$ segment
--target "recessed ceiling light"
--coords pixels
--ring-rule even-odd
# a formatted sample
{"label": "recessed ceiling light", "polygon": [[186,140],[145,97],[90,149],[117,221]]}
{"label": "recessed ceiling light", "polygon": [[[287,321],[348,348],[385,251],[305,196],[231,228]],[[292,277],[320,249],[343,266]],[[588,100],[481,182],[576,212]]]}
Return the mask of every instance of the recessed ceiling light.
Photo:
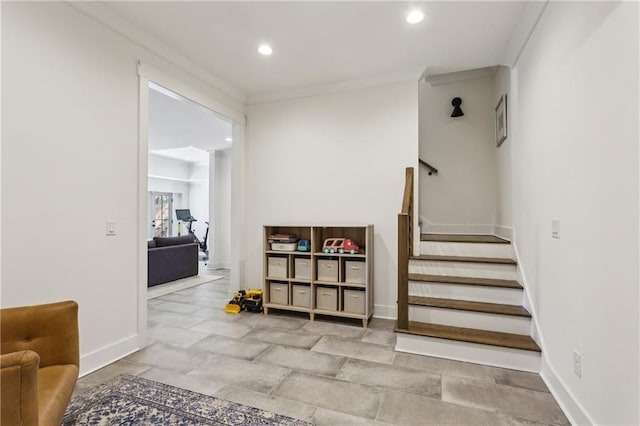
{"label": "recessed ceiling light", "polygon": [[224,141],[228,142],[232,142],[232,138],[230,137],[228,137],[224,139],[226,140]]}
{"label": "recessed ceiling light", "polygon": [[258,48],[258,52],[263,55],[267,56],[272,54],[273,52],[272,48],[269,46],[265,44],[263,45],[262,45]]}
{"label": "recessed ceiling light", "polygon": [[424,19],[424,15],[421,11],[417,10],[414,10],[407,15],[406,20],[407,22],[411,24],[415,24],[420,22]]}

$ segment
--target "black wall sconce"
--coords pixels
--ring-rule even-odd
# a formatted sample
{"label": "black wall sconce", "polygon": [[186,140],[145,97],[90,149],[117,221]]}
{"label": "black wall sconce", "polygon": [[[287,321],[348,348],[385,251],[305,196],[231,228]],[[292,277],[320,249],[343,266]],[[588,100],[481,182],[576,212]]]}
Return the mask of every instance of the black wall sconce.
{"label": "black wall sconce", "polygon": [[459,117],[464,116],[464,114],[460,107],[462,103],[462,102],[461,98],[457,97],[456,97],[452,99],[451,103],[454,108],[451,114],[451,117]]}

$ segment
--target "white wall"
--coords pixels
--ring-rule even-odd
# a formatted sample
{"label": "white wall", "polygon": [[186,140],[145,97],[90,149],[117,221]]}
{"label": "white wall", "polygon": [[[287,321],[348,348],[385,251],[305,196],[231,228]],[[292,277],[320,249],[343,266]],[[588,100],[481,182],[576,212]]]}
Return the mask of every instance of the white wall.
{"label": "white wall", "polygon": [[190,209],[192,216],[196,218],[199,222],[194,222],[192,228],[198,238],[202,240],[205,234],[207,226],[205,222],[210,221],[209,204],[209,165],[207,161],[206,163],[194,164],[189,164],[189,176],[190,180],[188,187],[189,201],[187,207]]}
{"label": "white wall", "polygon": [[246,284],[250,286],[260,285],[262,273],[262,226],[268,224],[374,224],[375,315],[392,316],[396,315],[397,251],[397,215],[400,211],[404,184],[405,167],[417,165],[418,139],[418,113],[417,82],[407,82],[345,92],[249,106],[247,124],[246,173],[246,199],[247,209],[244,267]]}
{"label": "white wall", "polygon": [[[493,76],[436,85],[421,80],[419,87],[420,109],[420,157],[439,170],[439,174],[430,176],[423,166],[420,171],[420,217],[427,221],[422,226],[422,231],[465,233],[493,233],[496,213],[497,191],[496,152],[493,122],[494,103],[493,88]],[[450,116],[453,109],[451,102],[456,96],[462,99],[463,117],[454,118]]]}
{"label": "white wall", "polygon": [[174,179],[189,180],[191,177],[191,172],[190,163],[183,161],[158,155],[155,155],[150,153],[148,157],[149,158],[148,165],[148,174],[152,177],[156,177]]}
{"label": "white wall", "polygon": [[213,176],[213,184],[209,191],[210,203],[210,211],[214,211],[211,218],[212,227],[210,233],[210,261],[207,267],[211,269],[222,268],[229,268],[231,265],[231,150],[223,150],[211,153],[209,173]]}
{"label": "white wall", "polygon": [[[513,160],[513,221],[520,263],[539,323],[543,347],[543,376],[552,386],[561,403],[576,423],[617,424],[639,424],[639,272],[639,204],[638,3],[550,2],[515,67],[518,122],[514,138],[510,141]],[[582,353],[582,378],[577,377],[571,368],[574,348]],[[551,220],[560,218],[561,239],[551,239]]]}
{"label": "white wall", "polygon": [[[138,245],[137,215],[138,143],[138,60],[143,61],[213,99],[226,99],[220,92],[138,46],[64,3],[2,3],[2,275],[1,306],[6,307],[73,299],[79,301],[81,372],[87,372],[138,348],[138,266],[138,253],[144,248]],[[105,220],[117,220],[118,236],[105,237]],[[43,223],[42,227],[19,227],[15,223]],[[41,245],[36,251],[32,245],[35,240]],[[227,104],[229,108],[240,108],[234,104]]]}
{"label": "white wall", "polygon": [[[507,137],[498,148],[495,148],[496,162],[496,178],[497,182],[496,205],[495,221],[496,227],[496,234],[511,239],[512,237],[512,195],[511,152],[513,124],[513,115],[509,106],[512,102],[510,89],[511,81],[511,72],[509,68],[503,66],[498,68],[494,80],[493,104],[495,109],[502,95],[506,95],[508,111],[507,116]],[[495,134],[495,124],[494,126],[494,136]]]}

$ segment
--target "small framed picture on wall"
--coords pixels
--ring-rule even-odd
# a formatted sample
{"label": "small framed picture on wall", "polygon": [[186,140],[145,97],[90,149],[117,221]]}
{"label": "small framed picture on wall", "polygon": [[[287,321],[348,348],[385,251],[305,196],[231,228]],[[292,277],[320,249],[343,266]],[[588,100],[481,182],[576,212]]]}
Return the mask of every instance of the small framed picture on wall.
{"label": "small framed picture on wall", "polygon": [[500,99],[495,109],[495,122],[496,144],[499,148],[503,142],[507,137],[507,96],[505,93]]}

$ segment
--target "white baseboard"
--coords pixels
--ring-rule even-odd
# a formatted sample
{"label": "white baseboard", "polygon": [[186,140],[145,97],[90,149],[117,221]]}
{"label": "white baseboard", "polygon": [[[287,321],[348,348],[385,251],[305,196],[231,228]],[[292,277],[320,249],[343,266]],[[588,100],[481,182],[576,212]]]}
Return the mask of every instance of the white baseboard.
{"label": "white baseboard", "polygon": [[518,252],[515,233],[513,233],[513,246],[517,263],[518,280],[523,287],[523,298],[522,305],[532,314],[532,319],[531,336],[542,349],[542,356],[540,368],[540,375],[572,425],[592,425],[596,424],[583,407],[576,399],[562,380],[556,373],[554,368],[549,363],[547,357],[545,340],[542,335],[537,314],[537,310],[530,297],[529,288],[526,271],[525,271]]}
{"label": "white baseboard", "polygon": [[421,227],[421,232],[426,233],[460,234],[469,234],[492,235],[495,230],[495,225],[491,224],[436,224],[432,223],[423,217],[420,217]]}
{"label": "white baseboard", "polygon": [[437,255],[452,256],[475,257],[513,258],[514,251],[511,244],[475,243],[453,242],[420,241],[420,253],[424,255]]}
{"label": "white baseboard", "polygon": [[397,320],[397,305],[374,305],[374,312],[373,317],[383,319],[390,319]]}
{"label": "white baseboard", "polygon": [[80,378],[108,365],[140,349],[138,335],[134,335],[124,339],[87,354],[82,355],[80,358]]}
{"label": "white baseboard", "polygon": [[499,225],[495,225],[494,235],[512,241],[513,239],[513,228],[511,227],[503,226]]}
{"label": "white baseboard", "polygon": [[436,224],[432,223],[423,217],[419,217],[421,233],[432,233],[455,234],[468,234],[491,235],[495,235],[504,238],[508,240],[512,240],[513,234],[513,228],[511,227],[493,224]]}
{"label": "white baseboard", "polygon": [[558,377],[553,368],[549,365],[545,356],[542,357],[541,368],[540,375],[572,425],[594,425],[596,423],[568,389],[560,377]]}
{"label": "white baseboard", "polygon": [[230,269],[231,267],[231,263],[229,262],[212,262],[207,264],[206,270],[226,269]]}

